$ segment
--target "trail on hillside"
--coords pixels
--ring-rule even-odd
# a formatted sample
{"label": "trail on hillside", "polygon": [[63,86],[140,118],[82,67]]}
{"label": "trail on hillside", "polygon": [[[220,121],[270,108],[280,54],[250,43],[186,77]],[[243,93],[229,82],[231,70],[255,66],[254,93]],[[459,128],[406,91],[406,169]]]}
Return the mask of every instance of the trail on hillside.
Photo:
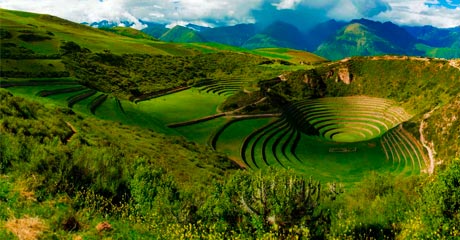
{"label": "trail on hillside", "polygon": [[265,101],[267,98],[268,97],[264,97],[255,102],[241,107],[232,111],[224,112],[225,115],[232,115],[241,111],[252,105],[256,105],[260,103]]}
{"label": "trail on hillside", "polygon": [[[167,125],[167,127],[174,128],[181,127],[198,123],[218,118],[224,116],[230,116],[235,114],[239,112],[252,105],[256,105],[266,100],[268,98],[264,97],[257,101],[234,110],[215,114],[203,117],[182,122],[171,123]],[[258,114],[261,115],[265,115],[263,114]],[[247,115],[242,115],[245,116]]]}
{"label": "trail on hillside", "polygon": [[460,60],[450,60],[449,62],[450,66],[451,66],[458,69],[459,71],[460,69]]}
{"label": "trail on hillside", "polygon": [[430,161],[430,165],[428,169],[428,173],[431,174],[434,172],[435,164],[435,157],[434,157],[436,153],[434,149],[434,145],[433,141],[429,142],[426,140],[423,133],[425,128],[428,126],[428,123],[424,121],[429,118],[432,114],[438,107],[436,107],[424,115],[422,121],[421,121],[419,130],[420,136],[420,141],[425,149],[427,150]]}
{"label": "trail on hillside", "polygon": [[67,122],[65,122],[67,126],[71,129],[72,133],[68,136],[66,137],[66,141],[67,143],[70,142],[77,132],[77,130],[71,123],[66,121]]}

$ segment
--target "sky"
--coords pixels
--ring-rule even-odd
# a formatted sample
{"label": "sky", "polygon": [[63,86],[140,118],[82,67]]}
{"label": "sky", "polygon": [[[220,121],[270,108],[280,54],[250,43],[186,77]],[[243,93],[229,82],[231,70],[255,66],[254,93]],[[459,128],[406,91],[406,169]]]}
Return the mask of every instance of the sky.
{"label": "sky", "polygon": [[276,20],[292,23],[302,30],[306,30],[318,23],[333,19],[346,21],[354,19],[365,18],[384,22],[389,21],[402,25],[431,25],[443,28],[460,26],[460,0],[0,0],[0,8],[19,10],[50,14],[77,22],[95,22],[106,20],[117,22],[125,20],[135,23],[133,27],[140,29],[145,27],[138,19],[171,25],[185,25],[189,23],[212,27],[233,25],[243,23],[253,23],[268,24]]}

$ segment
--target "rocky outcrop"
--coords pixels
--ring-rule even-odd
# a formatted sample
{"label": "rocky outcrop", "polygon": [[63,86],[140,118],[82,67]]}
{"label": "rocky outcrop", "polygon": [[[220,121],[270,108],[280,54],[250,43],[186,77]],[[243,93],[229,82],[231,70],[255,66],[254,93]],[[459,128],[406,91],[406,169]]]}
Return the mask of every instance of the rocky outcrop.
{"label": "rocky outcrop", "polygon": [[340,81],[344,82],[345,84],[349,84],[351,83],[353,79],[353,75],[350,72],[348,68],[349,67],[340,67],[338,71],[338,75],[336,80],[337,82]]}
{"label": "rocky outcrop", "polygon": [[309,74],[305,74],[304,77],[304,83],[306,83],[311,89],[316,88],[317,85],[317,81],[314,81],[316,80],[312,78],[314,77],[307,75]]}
{"label": "rocky outcrop", "polygon": [[282,74],[277,77],[280,79],[282,80],[280,81],[287,81],[287,78],[285,74]]}

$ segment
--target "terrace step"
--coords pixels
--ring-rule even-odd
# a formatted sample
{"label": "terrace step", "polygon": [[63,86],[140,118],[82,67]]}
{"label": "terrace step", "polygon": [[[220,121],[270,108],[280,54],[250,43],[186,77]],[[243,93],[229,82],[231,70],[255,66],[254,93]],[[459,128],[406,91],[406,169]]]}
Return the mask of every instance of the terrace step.
{"label": "terrace step", "polygon": [[[402,108],[395,105],[396,103],[390,100],[370,97],[359,96],[355,97],[340,97],[311,99],[298,101],[290,105],[285,112],[289,119],[307,134],[315,133],[331,141],[363,141],[372,139],[380,136],[390,129],[409,119],[410,115],[405,112]],[[351,136],[346,137],[347,133]]]}

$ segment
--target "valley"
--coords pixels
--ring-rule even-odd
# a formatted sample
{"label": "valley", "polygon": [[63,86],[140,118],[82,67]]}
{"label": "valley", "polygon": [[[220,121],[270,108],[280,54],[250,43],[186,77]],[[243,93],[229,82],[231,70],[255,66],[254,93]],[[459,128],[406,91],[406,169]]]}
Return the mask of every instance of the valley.
{"label": "valley", "polygon": [[[101,30],[47,15],[0,9],[1,30],[0,111],[0,222],[8,227],[17,219],[37,215],[48,228],[40,231],[43,237],[97,239],[102,236],[127,239],[178,238],[247,238],[364,239],[411,238],[420,233],[429,238],[441,232],[445,236],[457,237],[458,209],[455,182],[459,178],[460,137],[459,113],[460,73],[458,60],[417,56],[417,48],[409,56],[393,55],[407,53],[376,50],[377,56],[364,56],[360,49],[342,55],[324,55],[332,61],[312,53],[293,49],[296,45],[272,45],[263,35],[272,34],[282,23],[278,23],[250,40],[247,48],[204,42],[189,29],[171,29],[161,41],[134,29],[117,28]],[[380,23],[358,20],[345,28],[339,39],[347,38],[381,27]],[[14,228],[1,227],[0,237],[19,237]],[[113,224],[110,231],[94,230],[96,224],[109,221]],[[173,43],[177,36],[193,35],[181,43]],[[447,206],[437,203],[444,197],[453,203]],[[453,216],[443,214],[443,208],[453,208]],[[381,43],[384,36],[368,38]],[[257,41],[268,43],[260,49]],[[436,216],[444,222],[435,224]],[[401,30],[391,25],[396,32]]]}

